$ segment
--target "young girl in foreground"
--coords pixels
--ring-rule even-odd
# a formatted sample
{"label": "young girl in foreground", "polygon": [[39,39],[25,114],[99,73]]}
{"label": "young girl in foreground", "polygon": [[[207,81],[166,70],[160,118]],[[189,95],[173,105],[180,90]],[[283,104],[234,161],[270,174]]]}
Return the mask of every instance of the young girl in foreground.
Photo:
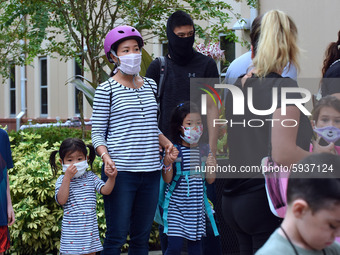
{"label": "young girl in foreground", "polygon": [[[167,213],[163,212],[164,226],[164,231],[168,237],[168,246],[165,255],[180,254],[184,239],[188,240],[188,255],[201,254],[201,241],[203,236],[205,236],[205,209],[204,186],[204,179],[200,172],[195,172],[197,166],[201,166],[202,147],[207,147],[206,156],[208,156],[206,163],[207,166],[216,166],[216,161],[210,152],[208,146],[200,143],[198,143],[203,132],[203,127],[201,118],[198,108],[194,105],[187,102],[179,105],[174,109],[171,119],[171,129],[173,142],[180,152],[181,160],[181,169],[182,173],[180,177],[177,181],[172,192],[171,187],[174,181],[174,176],[178,173],[179,169],[174,169],[172,164],[168,164],[166,156],[164,160],[164,169],[162,173],[163,179],[168,185],[165,196],[168,201]],[[215,181],[215,173],[205,173],[205,179],[209,184]],[[189,175],[184,174],[192,171]]]}
{"label": "young girl in foreground", "polygon": [[[60,162],[62,166],[64,174],[59,177],[55,185],[55,198],[58,204],[62,206],[64,210],[61,233],[60,250],[60,254],[94,254],[103,249],[100,241],[96,213],[96,195],[95,191],[104,195],[110,194],[115,184],[115,180],[117,175],[117,171],[108,171],[104,173],[109,177],[106,184],[95,174],[91,171],[85,171],[88,167],[88,162],[92,166],[95,156],[94,148],[90,145],[86,145],[82,140],[75,138],[68,138],[62,142],[59,151],[54,151],[50,154],[50,165],[55,176],[58,172],[58,168],[55,161],[55,155],[59,152]],[[87,148],[89,148],[89,156],[87,156]]]}

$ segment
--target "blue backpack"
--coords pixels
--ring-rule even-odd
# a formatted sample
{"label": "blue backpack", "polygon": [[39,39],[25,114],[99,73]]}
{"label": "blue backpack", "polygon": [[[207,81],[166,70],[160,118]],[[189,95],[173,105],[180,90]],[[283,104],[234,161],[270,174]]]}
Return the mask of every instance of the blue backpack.
{"label": "blue backpack", "polygon": [[[154,221],[159,224],[164,226],[164,233],[168,233],[168,225],[167,218],[170,199],[174,191],[178,184],[181,177],[183,177],[188,181],[189,175],[193,174],[197,175],[199,173],[196,171],[188,171],[182,172],[183,167],[181,145],[173,145],[178,149],[179,153],[177,158],[173,164],[174,173],[173,178],[168,189],[167,195],[165,196],[166,189],[168,184],[164,182],[163,178],[161,176],[160,183],[160,187],[158,204],[156,210]],[[202,177],[204,180],[204,199],[205,209],[208,217],[211,223],[215,236],[219,235],[215,220],[213,214],[212,208],[207,197],[206,191],[205,178],[205,171],[201,172]],[[208,144],[200,144],[199,149],[200,153],[201,169],[204,169],[207,157],[210,151]],[[187,195],[190,196],[189,183],[188,186],[188,191]]]}

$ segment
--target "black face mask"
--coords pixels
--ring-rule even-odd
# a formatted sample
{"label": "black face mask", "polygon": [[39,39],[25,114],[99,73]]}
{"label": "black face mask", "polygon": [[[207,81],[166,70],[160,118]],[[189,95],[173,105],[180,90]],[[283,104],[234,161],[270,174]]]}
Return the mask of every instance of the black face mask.
{"label": "black face mask", "polygon": [[194,41],[195,37],[195,32],[194,35],[189,37],[181,38],[176,35],[171,28],[171,17],[168,19],[167,26],[168,49],[168,51],[171,59],[180,65],[185,65],[190,62],[190,61],[193,57],[195,52],[193,48]]}

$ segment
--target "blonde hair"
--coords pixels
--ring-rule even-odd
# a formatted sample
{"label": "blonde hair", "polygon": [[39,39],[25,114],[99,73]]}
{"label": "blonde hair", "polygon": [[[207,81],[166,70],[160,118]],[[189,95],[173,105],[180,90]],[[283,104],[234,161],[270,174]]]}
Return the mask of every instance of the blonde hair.
{"label": "blonde hair", "polygon": [[299,71],[299,65],[297,60],[300,49],[297,45],[297,30],[296,26],[289,16],[283,12],[278,10],[271,10],[264,14],[261,23],[261,30],[257,48],[256,54],[253,60],[254,68],[255,66],[257,76],[263,77],[272,72],[282,72],[286,65],[289,63],[289,65],[294,64]]}

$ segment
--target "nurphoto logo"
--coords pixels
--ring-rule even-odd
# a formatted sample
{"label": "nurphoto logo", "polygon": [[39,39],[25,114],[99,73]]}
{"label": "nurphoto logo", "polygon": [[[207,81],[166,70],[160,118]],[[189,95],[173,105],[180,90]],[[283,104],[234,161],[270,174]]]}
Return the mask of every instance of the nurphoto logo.
{"label": "nurphoto logo", "polygon": [[[311,98],[311,92],[304,88],[292,87],[285,87],[281,89],[281,115],[286,115],[287,110],[287,106],[294,105],[305,115],[309,116],[312,114],[305,108],[304,103],[308,102]],[[228,89],[228,93],[231,93],[233,98],[233,115],[244,115],[245,113],[244,104],[245,106],[245,98],[241,89],[234,85],[228,84],[216,84],[213,86],[217,89]],[[273,96],[272,99],[272,104],[270,108],[265,110],[260,110],[255,108],[253,104],[253,90],[250,86],[247,90],[248,96],[247,104],[249,111],[255,115],[260,116],[266,116],[274,113],[277,108],[278,104],[278,88],[274,87],[272,91]],[[263,119],[253,119],[246,121],[245,119],[240,122],[234,122],[231,120],[229,120],[229,125],[239,125],[253,127],[262,127],[264,124],[264,122],[271,122],[273,127],[276,121],[280,121],[283,127],[294,127],[298,124],[296,120],[292,119],[286,119],[282,120],[274,119],[265,119],[265,121],[261,120]],[[201,101],[202,105],[201,112],[202,116],[207,114],[207,94],[201,94]],[[214,127],[217,125],[223,125],[228,123],[228,120],[225,119],[214,119]],[[304,96],[300,98],[287,98],[288,93],[299,93]],[[221,100],[217,93],[215,89],[209,86],[214,93],[217,94],[218,98],[222,104]],[[216,105],[216,101],[212,93],[208,93],[215,103]]]}

